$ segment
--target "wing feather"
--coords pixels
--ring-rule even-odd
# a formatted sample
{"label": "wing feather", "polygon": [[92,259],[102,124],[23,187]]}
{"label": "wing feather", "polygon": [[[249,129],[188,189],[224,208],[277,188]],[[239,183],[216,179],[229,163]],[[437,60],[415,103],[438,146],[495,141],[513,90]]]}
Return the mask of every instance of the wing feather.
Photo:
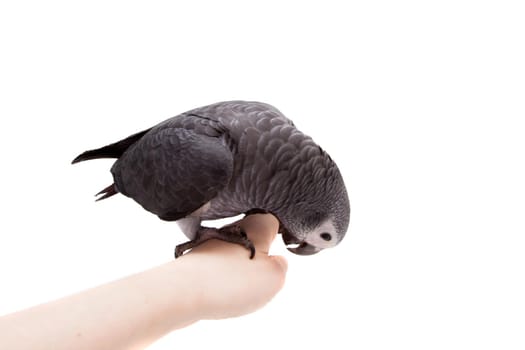
{"label": "wing feather", "polygon": [[152,130],[145,135],[116,162],[112,169],[116,186],[120,192],[133,199],[149,211],[157,215],[163,220],[177,220],[188,215],[206,203],[218,194],[230,181],[233,168],[233,155],[221,137],[202,134],[195,130],[188,130],[182,127],[174,127],[166,124]]}

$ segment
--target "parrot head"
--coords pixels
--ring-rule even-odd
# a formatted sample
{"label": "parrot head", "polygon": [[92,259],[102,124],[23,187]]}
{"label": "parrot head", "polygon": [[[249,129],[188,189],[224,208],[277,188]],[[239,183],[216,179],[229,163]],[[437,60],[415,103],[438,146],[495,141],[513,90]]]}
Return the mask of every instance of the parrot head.
{"label": "parrot head", "polygon": [[312,255],[324,249],[333,247],[340,243],[344,237],[348,228],[350,215],[350,205],[343,179],[336,165],[330,160],[330,166],[323,171],[308,175],[297,181],[289,193],[289,197],[295,199],[294,203],[286,207],[279,217],[281,224],[280,232],[282,233],[282,238],[289,251],[299,255]]}

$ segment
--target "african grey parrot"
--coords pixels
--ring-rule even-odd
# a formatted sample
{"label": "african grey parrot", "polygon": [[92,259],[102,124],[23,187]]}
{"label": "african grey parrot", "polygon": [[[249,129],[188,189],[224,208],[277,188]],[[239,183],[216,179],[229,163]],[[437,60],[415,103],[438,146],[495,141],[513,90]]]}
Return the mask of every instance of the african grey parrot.
{"label": "african grey parrot", "polygon": [[266,212],[275,215],[280,222],[280,232],[290,252],[302,255],[309,255],[336,245],[344,238],[349,222],[350,206],[343,179],[335,163],[326,152],[309,137],[298,130],[291,121],[271,105],[259,102],[229,101],[194,109],[167,120],[153,127],[101,148],[84,152],[74,159],[72,163],[99,158],[118,158],[111,169],[114,183],[97,194],[103,199],[118,193],[126,195],[163,220],[176,221],[190,241],[175,247],[175,257],[213,237],[249,248],[252,258],[255,252],[254,246],[238,226],[233,225],[220,229],[202,227],[201,221],[229,217],[244,213]]}

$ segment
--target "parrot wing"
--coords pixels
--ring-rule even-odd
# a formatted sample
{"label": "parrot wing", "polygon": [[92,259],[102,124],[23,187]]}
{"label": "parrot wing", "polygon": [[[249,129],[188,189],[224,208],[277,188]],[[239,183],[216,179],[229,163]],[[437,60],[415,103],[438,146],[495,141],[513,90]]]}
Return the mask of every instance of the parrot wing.
{"label": "parrot wing", "polygon": [[168,123],[159,125],[144,135],[124,153],[112,167],[112,171],[118,191],[127,196],[132,198],[147,210],[157,215],[164,220],[173,221],[185,217],[205,204],[217,195],[230,181],[233,170],[233,155],[226,142],[224,134],[216,132],[205,132],[196,128],[188,129],[182,126],[176,127]]}

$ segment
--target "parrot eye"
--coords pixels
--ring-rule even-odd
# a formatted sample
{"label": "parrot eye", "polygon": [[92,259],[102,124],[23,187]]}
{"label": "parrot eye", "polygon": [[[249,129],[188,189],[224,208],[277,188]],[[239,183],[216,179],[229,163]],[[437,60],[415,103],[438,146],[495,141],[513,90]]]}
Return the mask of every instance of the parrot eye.
{"label": "parrot eye", "polygon": [[321,233],[320,235],[322,239],[326,241],[330,241],[332,238],[332,236],[328,233]]}

